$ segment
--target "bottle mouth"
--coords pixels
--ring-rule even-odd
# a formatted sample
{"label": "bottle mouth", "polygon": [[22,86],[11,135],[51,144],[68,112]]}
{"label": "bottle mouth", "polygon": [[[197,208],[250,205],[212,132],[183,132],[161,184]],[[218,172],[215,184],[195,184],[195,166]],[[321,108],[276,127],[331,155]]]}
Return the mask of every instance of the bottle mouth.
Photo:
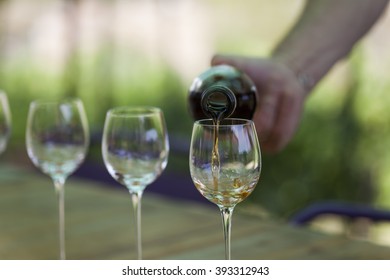
{"label": "bottle mouth", "polygon": [[202,93],[201,102],[202,109],[205,114],[213,119],[221,120],[222,119],[227,118],[232,115],[236,108],[237,102],[236,98],[232,90],[225,86],[218,85],[214,85],[209,87]]}

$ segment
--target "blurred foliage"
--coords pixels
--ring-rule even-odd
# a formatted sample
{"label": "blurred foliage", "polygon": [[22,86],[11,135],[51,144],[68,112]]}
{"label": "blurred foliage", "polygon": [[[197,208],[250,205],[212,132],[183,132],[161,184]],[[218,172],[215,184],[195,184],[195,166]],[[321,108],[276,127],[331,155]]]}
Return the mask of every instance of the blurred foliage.
{"label": "blurred foliage", "polygon": [[37,65],[26,60],[10,65],[3,64],[0,68],[0,83],[8,95],[13,114],[13,134],[10,146],[19,145],[24,141],[24,130],[29,104],[32,100],[42,98],[54,98],[76,96],[83,100],[92,131],[98,132],[102,129],[106,111],[113,107],[126,105],[137,106],[145,105],[157,106],[163,109],[169,130],[174,134],[189,134],[192,127],[192,121],[187,113],[186,100],[187,85],[182,84],[181,80],[170,67],[162,62],[151,65],[146,63],[142,55],[121,56],[120,61],[115,64],[114,51],[103,49],[96,55],[83,63],[70,62],[67,69],[63,75],[53,76],[46,72],[39,69]]}

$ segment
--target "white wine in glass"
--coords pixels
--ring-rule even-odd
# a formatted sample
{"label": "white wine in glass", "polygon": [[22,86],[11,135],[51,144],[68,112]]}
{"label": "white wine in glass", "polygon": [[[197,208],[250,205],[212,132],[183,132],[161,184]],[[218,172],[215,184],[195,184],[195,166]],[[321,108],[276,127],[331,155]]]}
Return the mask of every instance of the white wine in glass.
{"label": "white wine in glass", "polygon": [[6,150],[11,131],[11,114],[7,96],[5,92],[1,90],[0,91],[0,154],[1,154]]}
{"label": "white wine in glass", "polygon": [[239,119],[225,119],[216,123],[210,119],[208,120],[200,120],[195,122],[193,128],[190,150],[190,171],[193,182],[200,193],[206,198],[218,206],[222,215],[225,243],[225,259],[231,259],[231,220],[234,207],[249,196],[254,189],[259,180],[261,169],[261,155],[260,148],[255,128],[253,122],[249,120]]}
{"label": "white wine in glass", "polygon": [[111,109],[107,113],[103,132],[102,149],[103,159],[107,169],[111,176],[122,185],[126,186],[130,193],[134,209],[136,224],[137,246],[137,251],[138,259],[142,259],[141,224],[141,200],[144,189],[159,177],[167,165],[169,150],[168,136],[163,113],[160,108],[150,107],[119,107]]}
{"label": "white wine in glass", "polygon": [[49,101],[39,100],[31,102],[29,109],[26,133],[26,144],[28,154],[34,165],[44,173],[51,177],[54,183],[58,201],[59,213],[59,227],[60,259],[66,259],[65,244],[65,231],[64,186],[66,180],[80,165],[85,159],[89,145],[89,133],[87,119],[82,101],[78,98],[55,101]]}

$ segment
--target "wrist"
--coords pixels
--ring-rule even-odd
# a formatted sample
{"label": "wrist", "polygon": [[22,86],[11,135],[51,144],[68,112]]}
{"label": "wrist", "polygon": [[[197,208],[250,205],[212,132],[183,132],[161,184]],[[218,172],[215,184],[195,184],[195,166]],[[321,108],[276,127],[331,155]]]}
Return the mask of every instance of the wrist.
{"label": "wrist", "polygon": [[314,86],[315,88],[316,83],[313,77],[309,74],[304,72],[300,72],[296,73],[294,72],[295,75],[299,83],[307,95],[309,93],[313,90]]}
{"label": "wrist", "polygon": [[273,61],[274,60],[288,69],[301,88],[305,94],[306,95],[310,93],[313,89],[317,83],[318,80],[315,77],[308,69],[299,63],[298,64],[299,60],[288,59],[287,57],[280,55],[276,55],[276,54],[272,56]]}

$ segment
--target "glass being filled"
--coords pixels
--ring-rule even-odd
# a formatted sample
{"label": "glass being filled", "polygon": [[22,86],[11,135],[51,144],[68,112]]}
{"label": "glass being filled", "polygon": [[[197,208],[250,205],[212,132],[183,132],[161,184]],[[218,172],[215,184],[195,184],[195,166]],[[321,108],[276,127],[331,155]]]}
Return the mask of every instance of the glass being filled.
{"label": "glass being filled", "polygon": [[204,197],[219,207],[221,213],[223,224],[225,243],[225,259],[231,259],[230,238],[231,240],[231,221],[233,211],[236,205],[246,199],[252,192],[256,186],[260,177],[261,169],[261,151],[254,124],[251,120],[239,119],[226,119],[222,120],[216,125],[213,119],[207,119],[194,122],[190,150],[190,173],[195,186]]}

